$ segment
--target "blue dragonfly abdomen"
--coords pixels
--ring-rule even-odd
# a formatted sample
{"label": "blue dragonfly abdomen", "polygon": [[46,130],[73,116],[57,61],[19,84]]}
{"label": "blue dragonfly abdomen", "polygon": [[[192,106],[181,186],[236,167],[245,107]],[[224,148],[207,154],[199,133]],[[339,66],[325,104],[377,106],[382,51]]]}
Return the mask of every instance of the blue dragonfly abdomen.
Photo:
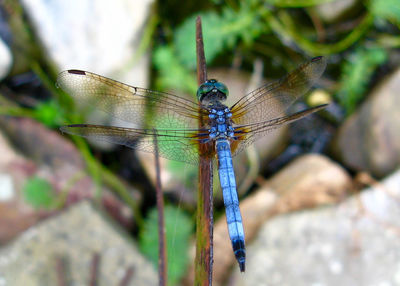
{"label": "blue dragonfly abdomen", "polygon": [[239,265],[241,272],[245,272],[245,240],[242,219],[239,207],[239,202],[237,194],[236,182],[231,154],[230,144],[227,139],[218,139],[216,142],[216,150],[218,161],[218,171],[220,183],[222,191],[226,214],[227,223],[229,235],[231,240],[234,253]]}

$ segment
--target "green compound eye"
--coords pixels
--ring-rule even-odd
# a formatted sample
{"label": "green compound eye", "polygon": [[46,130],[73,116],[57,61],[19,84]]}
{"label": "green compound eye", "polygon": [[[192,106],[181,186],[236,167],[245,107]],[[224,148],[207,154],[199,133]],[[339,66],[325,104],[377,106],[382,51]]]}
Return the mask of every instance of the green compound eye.
{"label": "green compound eye", "polygon": [[197,91],[197,97],[200,102],[202,102],[201,101],[207,93],[208,93],[214,88],[214,84],[212,82],[208,81],[207,81],[201,85],[200,86]]}
{"label": "green compound eye", "polygon": [[217,82],[214,84],[215,88],[216,88],[222,93],[226,95],[226,98],[229,94],[229,93],[228,89],[226,85],[220,82]]}
{"label": "green compound eye", "polygon": [[208,80],[199,87],[197,93],[197,97],[200,102],[203,100],[206,95],[215,89],[219,92],[223,94],[224,94],[225,98],[228,96],[228,90],[226,86],[222,83],[221,83],[214,79],[209,79],[211,80]]}

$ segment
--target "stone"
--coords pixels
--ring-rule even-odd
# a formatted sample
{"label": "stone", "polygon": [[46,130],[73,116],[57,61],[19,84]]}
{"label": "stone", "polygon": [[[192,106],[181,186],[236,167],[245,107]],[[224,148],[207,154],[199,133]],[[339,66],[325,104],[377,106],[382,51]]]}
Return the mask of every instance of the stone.
{"label": "stone", "polygon": [[[56,194],[57,198],[62,199],[63,204],[56,210],[61,212],[62,208],[71,205],[84,199],[96,197],[96,185],[86,171],[85,162],[74,145],[57,131],[50,130],[41,124],[29,118],[21,118],[0,116],[0,155],[0,174],[10,177],[13,187],[14,196],[8,201],[0,202],[0,243],[5,243],[17,236],[20,232],[44,218],[57,212],[52,209],[44,209],[36,210],[26,201],[23,192],[24,187],[31,178],[38,177],[47,181],[52,187]],[[129,228],[133,226],[133,212],[104,185],[101,200],[105,209],[119,222]],[[140,193],[126,184],[125,185],[139,206],[140,202]],[[11,146],[11,142],[15,142],[15,146]],[[7,137],[2,136],[3,132]]]}
{"label": "stone", "polygon": [[39,221],[41,214],[36,212],[21,200],[21,189],[26,179],[30,176],[37,170],[34,163],[17,153],[12,147],[1,131],[0,133],[0,163],[0,191],[2,198],[0,201],[0,244],[7,243],[29,227]]}
{"label": "stone", "polygon": [[4,41],[0,38],[0,80],[4,79],[7,76],[11,69],[13,61],[12,54],[9,48]]}
{"label": "stone", "polygon": [[317,5],[315,8],[319,15],[324,21],[332,23],[337,21],[344,15],[350,11],[357,4],[357,0],[337,0],[339,1],[335,1],[321,4],[322,5]]}
{"label": "stone", "polygon": [[274,191],[280,198],[270,211],[270,215],[283,212],[287,212],[305,209],[327,204],[334,204],[344,199],[351,187],[351,178],[344,168],[327,157],[317,154],[308,154],[298,158],[276,174],[266,182],[266,185]]}
{"label": "stone", "polygon": [[377,183],[355,195],[338,205],[277,216],[265,223],[254,241],[247,249],[247,266],[245,275],[240,274],[237,269],[232,279],[240,286],[249,285],[260,285],[260,281],[266,285],[340,285],[344,286],[363,285],[399,285],[399,278],[400,242],[399,238],[400,220],[400,210],[398,206],[398,198],[400,194],[400,169],[382,182]]}
{"label": "stone", "polygon": [[129,238],[127,234],[116,225],[100,211],[87,201],[82,201],[61,214],[32,227],[10,244],[0,250],[0,276],[3,283],[9,285],[59,285],[58,275],[62,275],[68,278],[68,285],[87,285],[90,278],[90,273],[94,254],[99,258],[99,266],[97,274],[97,285],[119,285],[129,269],[134,270],[129,283],[124,285],[156,285],[158,281],[157,273],[153,266],[140,254],[134,241]]}
{"label": "stone", "polygon": [[71,69],[83,69],[106,76],[114,76],[126,83],[132,83],[145,88],[148,82],[148,56],[145,55],[135,61],[135,55],[138,49],[145,24],[150,12],[150,6],[153,0],[139,1],[120,0],[114,1],[101,0],[93,2],[89,0],[54,1],[36,0],[23,0],[21,2],[32,24],[50,59],[56,63],[60,70]]}
{"label": "stone", "polygon": [[400,69],[397,70],[372,91],[368,98],[359,108],[354,114],[350,116],[340,128],[337,137],[333,146],[334,151],[343,163],[343,164],[356,171],[366,171],[377,177],[383,177],[394,171],[400,164],[400,111],[398,107],[400,104],[400,98],[397,93],[400,89]]}
{"label": "stone", "polygon": [[16,196],[13,183],[11,176],[7,174],[1,173],[0,174],[0,203],[2,202],[6,202],[11,200]]}

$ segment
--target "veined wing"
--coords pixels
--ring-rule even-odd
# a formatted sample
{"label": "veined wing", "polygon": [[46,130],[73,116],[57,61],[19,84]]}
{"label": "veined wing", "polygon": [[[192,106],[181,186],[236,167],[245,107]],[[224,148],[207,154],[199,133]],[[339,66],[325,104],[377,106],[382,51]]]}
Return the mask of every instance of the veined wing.
{"label": "veined wing", "polygon": [[252,124],[242,125],[234,127],[235,136],[237,140],[231,142],[232,149],[233,155],[236,155],[260,138],[264,136],[269,132],[282,126],[293,122],[302,118],[310,114],[318,111],[326,107],[328,104],[324,104],[311,108],[286,116],[276,118],[262,122]]}
{"label": "veined wing", "polygon": [[322,74],[326,66],[326,60],[322,57],[316,57],[294,70],[278,81],[261,87],[247,94],[231,107],[232,119],[237,125],[245,125],[260,122],[265,122],[272,119],[285,116],[289,106],[307,92],[310,88]]}
{"label": "veined wing", "polygon": [[127,122],[131,122],[140,127],[146,119],[147,127],[156,127],[161,129],[180,128],[185,128],[192,129],[198,127],[197,118],[199,114],[199,108],[197,103],[169,93],[159,92],[132,86],[89,72],[77,70],[68,70],[60,73],[57,80],[57,85],[80,102],[86,107],[97,108],[106,112],[112,116]]}
{"label": "veined wing", "polygon": [[173,160],[194,164],[198,164],[199,154],[198,155],[199,145],[207,137],[207,130],[171,130],[173,129],[166,130],[144,129],[127,128],[84,124],[61,126],[61,131],[67,133],[97,140],[122,145],[146,152],[155,153],[154,137],[156,135],[159,154],[162,157]]}

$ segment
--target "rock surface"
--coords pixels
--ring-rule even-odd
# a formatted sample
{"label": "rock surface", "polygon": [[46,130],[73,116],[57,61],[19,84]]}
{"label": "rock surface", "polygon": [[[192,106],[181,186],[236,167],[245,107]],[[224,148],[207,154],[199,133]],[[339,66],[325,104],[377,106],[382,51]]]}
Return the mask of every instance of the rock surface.
{"label": "rock surface", "polygon": [[399,170],[381,183],[378,183],[339,205],[278,216],[266,223],[261,230],[257,238],[247,249],[248,259],[246,274],[241,274],[237,271],[233,278],[235,285],[308,285],[337,285],[348,286],[361,285],[365,286],[374,285],[399,285],[400,236],[400,211],[398,204],[400,193],[400,172]]}
{"label": "rock surface", "polygon": [[375,176],[382,177],[392,172],[400,166],[400,108],[400,98],[399,94],[400,86],[400,69],[399,69],[372,91],[368,98],[361,106],[358,111],[351,116],[340,128],[334,149],[345,165],[358,171],[365,171],[369,172]]}
{"label": "rock surface", "polygon": [[21,200],[21,195],[19,191],[22,187],[23,182],[37,170],[33,162],[24,158],[15,151],[10,145],[4,135],[0,132],[0,161],[0,245],[8,242],[30,226],[34,224],[40,219],[41,215],[25,205]]}
{"label": "rock surface", "polygon": [[110,2],[106,0],[94,1],[86,0],[58,1],[30,0],[22,0],[22,4],[34,26],[35,31],[46,49],[50,57],[58,66],[60,70],[71,69],[81,69],[91,71],[103,75],[116,77],[120,80],[140,86],[146,87],[148,80],[148,57],[144,56],[135,63],[134,56],[137,51],[149,12],[152,0],[139,1],[119,0]]}
{"label": "rock surface", "polygon": [[0,275],[3,285],[59,285],[58,275],[64,276],[70,285],[88,285],[93,258],[94,254],[99,256],[99,265],[97,276],[98,285],[119,285],[128,270],[133,271],[129,284],[124,285],[157,285],[158,281],[157,274],[152,265],[141,256],[132,240],[105,217],[103,213],[97,210],[89,203],[85,201],[72,207],[60,215],[47,220],[31,228],[11,244],[0,250]]}
{"label": "rock surface", "polygon": [[335,22],[341,18],[342,16],[348,12],[356,5],[357,1],[355,0],[337,0],[339,1],[334,1],[326,3],[324,3],[315,7],[316,10],[323,20],[327,22]]}
{"label": "rock surface", "polygon": [[0,37],[0,80],[1,80],[7,76],[10,71],[12,64],[13,61],[11,52],[10,50],[3,40]]}
{"label": "rock surface", "polygon": [[[0,242],[4,243],[17,236],[19,232],[34,224],[39,220],[54,213],[54,210],[36,210],[24,199],[23,190],[28,180],[34,177],[38,177],[47,181],[56,193],[57,199],[62,197],[63,206],[71,205],[83,199],[93,198],[96,193],[96,186],[91,177],[87,174],[84,161],[75,146],[58,132],[50,130],[30,118],[16,118],[0,116],[0,129],[8,138],[0,136],[0,175],[9,178],[13,187],[11,197],[7,200],[0,201]],[[103,187],[102,201],[104,206],[116,220],[128,227],[132,225],[132,212],[115,196],[105,187]],[[140,200],[139,192],[132,189],[130,193],[138,204]],[[11,142],[15,142],[15,147],[11,146]]]}
{"label": "rock surface", "polygon": [[279,199],[270,211],[273,214],[304,209],[322,205],[336,203],[344,199],[351,187],[351,179],[347,172],[338,164],[327,157],[316,154],[310,154],[299,157],[267,181],[265,185],[270,188],[278,195]]}

